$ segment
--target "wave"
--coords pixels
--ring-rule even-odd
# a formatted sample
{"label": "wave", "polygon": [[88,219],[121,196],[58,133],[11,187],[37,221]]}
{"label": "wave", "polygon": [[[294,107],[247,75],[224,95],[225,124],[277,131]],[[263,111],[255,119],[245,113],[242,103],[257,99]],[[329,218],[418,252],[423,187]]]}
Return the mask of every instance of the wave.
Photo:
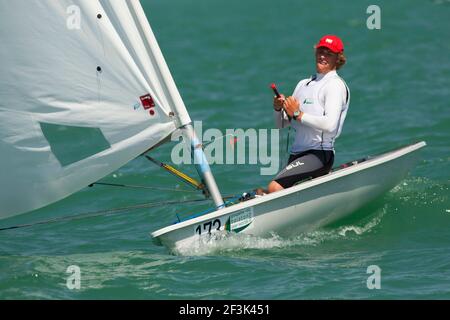
{"label": "wave", "polygon": [[284,238],[274,233],[269,237],[263,238],[244,234],[224,233],[217,234],[180,245],[174,251],[175,255],[190,256],[225,254],[238,254],[244,252],[249,255],[249,250],[266,250],[311,247],[341,241],[357,241],[362,240],[370,233],[376,230],[379,237],[392,237],[396,238],[407,232],[417,233],[426,231],[428,227],[444,226],[448,224],[448,216],[450,209],[448,194],[449,186],[447,184],[420,177],[410,177],[402,182],[383,197],[365,208],[354,213],[351,218],[321,229],[299,235],[294,238]]}
{"label": "wave", "polygon": [[292,238],[284,238],[274,233],[267,237],[259,237],[246,234],[234,233],[222,233],[214,234],[208,237],[198,239],[180,245],[173,250],[176,255],[189,256],[236,254],[240,252],[251,250],[263,250],[282,249],[302,247],[311,247],[320,245],[327,242],[341,240],[356,241],[366,234],[370,232],[379,224],[387,211],[383,208],[376,213],[376,214],[358,224],[344,225],[336,228],[328,229],[321,229],[305,233]]}

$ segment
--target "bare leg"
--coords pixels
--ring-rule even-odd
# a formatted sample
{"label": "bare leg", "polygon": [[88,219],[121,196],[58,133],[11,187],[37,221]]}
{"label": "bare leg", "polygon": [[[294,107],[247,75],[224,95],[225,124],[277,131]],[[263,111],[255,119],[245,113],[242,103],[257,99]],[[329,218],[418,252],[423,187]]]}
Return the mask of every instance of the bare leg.
{"label": "bare leg", "polygon": [[[239,199],[240,202],[246,201],[252,199],[257,196],[262,196],[266,194],[270,193],[270,191],[262,188],[260,187],[257,188],[253,190],[255,191],[249,193],[245,192],[242,195]],[[279,187],[282,189],[283,189],[281,186]],[[275,182],[277,185],[279,184]],[[269,187],[270,189],[270,184]],[[272,192],[274,192],[273,190]]]}
{"label": "bare leg", "polygon": [[279,183],[275,181],[271,181],[269,185],[268,186],[268,193],[271,193],[285,189],[279,184]]}

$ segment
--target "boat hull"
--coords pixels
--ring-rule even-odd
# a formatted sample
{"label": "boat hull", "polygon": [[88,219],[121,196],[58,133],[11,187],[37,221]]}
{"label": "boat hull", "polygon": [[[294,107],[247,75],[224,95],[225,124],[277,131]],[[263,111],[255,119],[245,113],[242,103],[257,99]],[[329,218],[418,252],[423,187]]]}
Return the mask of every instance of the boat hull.
{"label": "boat hull", "polygon": [[382,195],[394,187],[403,179],[418,160],[418,152],[414,152],[426,144],[422,142],[374,158],[355,165],[303,183],[285,190],[241,203],[213,213],[180,223],[154,232],[152,236],[171,250],[176,252],[199,241],[217,233],[234,232],[249,234],[260,237],[266,237],[275,234],[284,237],[290,237],[314,230],[343,219]]}

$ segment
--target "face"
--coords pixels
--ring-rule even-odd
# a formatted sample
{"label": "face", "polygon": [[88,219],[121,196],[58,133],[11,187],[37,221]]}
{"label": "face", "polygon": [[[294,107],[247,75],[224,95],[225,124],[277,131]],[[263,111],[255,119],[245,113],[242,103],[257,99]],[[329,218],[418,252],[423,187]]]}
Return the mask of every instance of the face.
{"label": "face", "polygon": [[318,47],[320,48],[316,48],[315,52],[316,62],[316,69],[318,73],[320,73],[324,74],[336,69],[336,63],[339,55],[333,52],[329,49],[325,47]]}

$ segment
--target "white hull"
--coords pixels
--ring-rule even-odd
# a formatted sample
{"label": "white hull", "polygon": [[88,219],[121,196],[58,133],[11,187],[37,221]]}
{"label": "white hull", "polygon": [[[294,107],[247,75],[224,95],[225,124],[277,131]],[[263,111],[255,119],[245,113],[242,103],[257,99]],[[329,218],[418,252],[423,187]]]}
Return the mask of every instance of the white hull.
{"label": "white hull", "polygon": [[152,233],[153,237],[171,250],[192,245],[202,237],[209,237],[211,233],[224,232],[239,232],[261,237],[269,236],[274,233],[284,237],[293,236],[316,229],[342,219],[396,186],[406,175],[416,162],[418,153],[414,152],[425,146],[425,142],[421,142],[373,158],[363,162],[278,192],[237,204],[215,212],[169,226]]}

